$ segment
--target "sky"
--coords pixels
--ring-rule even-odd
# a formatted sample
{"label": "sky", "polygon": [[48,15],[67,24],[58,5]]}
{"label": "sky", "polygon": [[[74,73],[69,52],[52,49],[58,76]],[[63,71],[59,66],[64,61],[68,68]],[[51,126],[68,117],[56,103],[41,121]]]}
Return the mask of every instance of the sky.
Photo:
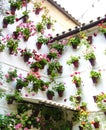
{"label": "sky", "polygon": [[53,0],[58,2],[57,3],[61,5],[61,7],[64,7],[69,13],[70,14],[78,20],[79,22],[84,23],[89,23],[91,20],[96,21],[97,19],[97,17],[99,17],[103,18],[106,13],[106,0]]}

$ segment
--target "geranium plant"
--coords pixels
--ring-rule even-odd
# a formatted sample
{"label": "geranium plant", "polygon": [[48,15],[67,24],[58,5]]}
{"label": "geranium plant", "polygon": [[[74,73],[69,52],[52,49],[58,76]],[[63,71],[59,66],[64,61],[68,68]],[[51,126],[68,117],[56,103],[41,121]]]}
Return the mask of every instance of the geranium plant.
{"label": "geranium plant", "polygon": [[31,58],[33,54],[30,49],[24,48],[26,49],[19,51],[21,52],[21,56],[23,56],[24,62],[28,62],[30,58]]}
{"label": "geranium plant", "polygon": [[18,49],[19,40],[16,39],[16,40],[12,38],[8,38],[10,39],[7,39],[7,46],[9,49],[9,54],[17,54],[17,50],[18,52],[17,48]]}
{"label": "geranium plant", "polygon": [[72,81],[75,85],[78,89],[81,85],[81,77],[79,76],[74,75],[72,79]]}
{"label": "geranium plant", "polygon": [[79,36],[73,36],[69,38],[68,43],[70,45],[72,45],[73,49],[76,49],[79,44],[80,44],[80,40]]}
{"label": "geranium plant", "polygon": [[55,92],[54,91],[49,89],[48,91],[47,89],[46,95],[47,93],[47,98],[50,100],[54,99],[53,98],[54,95],[55,97]]}
{"label": "geranium plant", "polygon": [[15,16],[13,15],[7,15],[9,16],[5,16],[3,19],[3,28],[7,28],[8,24],[13,24],[15,20]]}
{"label": "geranium plant", "polygon": [[92,79],[93,83],[95,83],[95,84],[99,82],[97,81],[99,81],[101,77],[101,73],[99,71],[95,71],[94,70],[90,71],[90,76]]}
{"label": "geranium plant", "polygon": [[0,52],[3,52],[4,48],[5,50],[6,45],[0,41]]}
{"label": "geranium plant", "polygon": [[78,68],[79,66],[79,61],[80,57],[78,56],[71,56],[69,60],[67,62],[68,65],[73,64],[75,68]]}
{"label": "geranium plant", "polygon": [[18,75],[17,74],[17,70],[15,68],[14,70],[10,69],[8,70],[8,74],[5,75],[6,79],[6,80],[8,83],[14,81],[15,79]]}
{"label": "geranium plant", "polygon": [[40,2],[34,2],[34,6],[35,14],[38,15],[42,9],[42,3]]}
{"label": "geranium plant", "polygon": [[94,66],[96,62],[96,57],[94,53],[95,52],[89,52],[83,56],[85,57],[85,59],[90,61],[88,62],[90,62],[92,66]]}

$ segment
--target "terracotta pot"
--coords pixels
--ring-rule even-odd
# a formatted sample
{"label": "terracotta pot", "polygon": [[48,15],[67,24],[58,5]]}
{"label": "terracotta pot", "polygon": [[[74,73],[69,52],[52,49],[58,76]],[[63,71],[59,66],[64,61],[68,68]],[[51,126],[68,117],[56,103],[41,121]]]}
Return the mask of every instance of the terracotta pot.
{"label": "terracotta pot", "polygon": [[51,75],[52,71],[48,68],[47,70],[47,74],[50,75]]}
{"label": "terracotta pot", "polygon": [[77,49],[77,45],[74,45],[72,44],[73,49]]}
{"label": "terracotta pot", "polygon": [[63,97],[64,91],[60,90],[62,91],[58,91],[58,93],[59,97]]}
{"label": "terracotta pot", "polygon": [[75,83],[76,88],[79,88],[81,86],[77,83]]}
{"label": "terracotta pot", "polygon": [[16,6],[11,6],[10,8],[12,16],[13,15],[15,15],[15,12],[17,8]]}
{"label": "terracotta pot", "polygon": [[22,85],[21,85],[16,85],[16,89],[19,93],[20,91],[23,87]]}
{"label": "terracotta pot", "polygon": [[94,100],[95,104],[97,100],[97,96],[93,96]]}
{"label": "terracotta pot", "polygon": [[94,124],[93,124],[95,128],[99,128],[99,120],[98,122],[94,122]]}
{"label": "terracotta pot", "polygon": [[92,36],[88,36],[87,40],[89,44],[92,44]]}
{"label": "terracotta pot", "polygon": [[10,48],[9,49],[9,53],[11,56],[14,52],[13,51],[13,47],[12,47]]}
{"label": "terracotta pot", "polygon": [[12,96],[11,98],[7,100],[7,104],[13,104],[14,98]]}
{"label": "terracotta pot", "polygon": [[51,29],[51,23],[48,23],[47,25],[47,29]]}
{"label": "terracotta pot", "polygon": [[73,64],[75,68],[78,68],[79,66],[79,61],[74,61]]}
{"label": "terracotta pot", "polygon": [[35,13],[36,15],[40,15],[39,14],[42,9],[40,8],[36,8]]}
{"label": "terracotta pot", "polygon": [[26,15],[23,17],[23,23],[26,23],[29,17],[30,16]]}
{"label": "terracotta pot", "polygon": [[38,72],[39,70],[39,68],[35,66],[36,67],[32,68],[33,72]]}
{"label": "terracotta pot", "polygon": [[97,84],[98,82],[98,78],[96,77],[92,77],[92,79],[93,83]]}
{"label": "terracotta pot", "polygon": [[13,38],[16,39],[17,39],[19,35],[15,30],[13,33]]}
{"label": "terracotta pot", "polygon": [[47,94],[48,101],[49,100],[53,100],[53,96],[55,95]]}
{"label": "terracotta pot", "polygon": [[7,20],[5,19],[3,19],[3,28],[7,28],[8,24],[9,24]]}
{"label": "terracotta pot", "polygon": [[96,60],[94,59],[89,59],[89,63],[90,62],[92,66],[95,66]]}
{"label": "terracotta pot", "polygon": [[26,41],[28,41],[29,37],[23,36],[23,40]]}
{"label": "terracotta pot", "polygon": [[36,45],[37,49],[40,50],[42,46],[42,43],[37,42]]}
{"label": "terracotta pot", "polygon": [[81,96],[76,96],[77,103],[80,103],[81,101]]}
{"label": "terracotta pot", "polygon": [[30,58],[30,56],[29,55],[25,55],[23,56],[24,62],[28,62]]}
{"label": "terracotta pot", "polygon": [[86,106],[80,106],[80,108],[84,110],[85,112],[86,110]]}

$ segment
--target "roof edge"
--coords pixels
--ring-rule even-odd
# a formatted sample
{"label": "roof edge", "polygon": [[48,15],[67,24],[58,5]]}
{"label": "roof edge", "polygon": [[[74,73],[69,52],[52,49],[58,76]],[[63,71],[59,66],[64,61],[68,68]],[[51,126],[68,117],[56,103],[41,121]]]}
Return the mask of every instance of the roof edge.
{"label": "roof edge", "polygon": [[67,17],[73,21],[78,27],[79,25],[80,27],[81,23],[73,17],[71,17],[73,16],[69,14],[67,10],[66,12],[64,8],[63,8],[58,4],[56,4],[58,3],[52,0],[46,0],[49,2],[54,6]]}

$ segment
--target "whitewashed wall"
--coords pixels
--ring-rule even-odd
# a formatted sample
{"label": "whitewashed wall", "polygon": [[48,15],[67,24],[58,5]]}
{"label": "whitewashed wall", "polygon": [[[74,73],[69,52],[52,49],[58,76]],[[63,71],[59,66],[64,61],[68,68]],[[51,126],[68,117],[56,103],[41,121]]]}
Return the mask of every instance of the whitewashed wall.
{"label": "whitewashed wall", "polygon": [[[106,48],[106,40],[103,35],[104,34],[98,34],[95,38],[93,35],[93,42],[92,47],[94,50],[96,57],[96,64],[94,68],[93,69],[97,70],[101,70],[102,77],[98,85],[96,86],[94,85],[90,77],[90,72],[92,69],[92,67],[89,62],[84,59],[83,55],[86,50],[86,47],[84,46],[79,47],[77,50],[73,50],[72,46],[67,46],[64,50],[62,57],[59,60],[60,62],[63,66],[63,72],[61,76],[56,79],[57,80],[63,82],[65,82],[66,88],[66,90],[63,97],[62,98],[58,98],[57,94],[53,99],[53,101],[55,101],[61,104],[66,105],[72,107],[70,102],[69,99],[70,96],[75,94],[77,90],[75,86],[72,82],[72,78],[70,75],[75,73],[76,72],[80,72],[80,75],[83,81],[81,86],[83,94],[82,99],[82,101],[87,102],[87,108],[90,113],[90,120],[91,118],[91,121],[95,114],[96,115],[100,118],[101,122],[101,126],[100,130],[106,130],[106,118],[102,112],[99,112],[99,110],[97,107],[96,103],[94,103],[93,96],[98,94],[102,92],[106,93],[105,83],[106,73],[106,69],[105,71],[106,65],[106,54],[105,56],[104,51]],[[26,75],[30,70],[28,65],[23,61],[22,57],[18,56],[8,55],[8,49],[4,50],[6,51],[0,53],[0,60],[1,70],[3,73],[5,75],[7,72],[9,68],[17,68],[18,72],[18,74],[23,73],[21,74]],[[67,61],[71,55],[77,55],[81,57],[80,62],[79,68],[75,70],[71,64],[70,66],[66,64]],[[21,40],[20,45],[20,47],[24,48],[26,47],[32,49],[36,49],[37,51],[36,44],[36,38],[38,37],[34,36],[36,37],[30,37],[28,41],[29,42],[23,42],[25,41]],[[4,113],[12,111],[16,111],[16,106],[12,105],[8,106],[5,100],[3,99],[1,100],[0,101],[0,113]],[[4,80],[0,81],[4,84],[0,86],[0,88],[5,90],[10,93],[13,92],[15,85],[15,81],[11,83],[6,83],[5,78],[5,76],[4,76]],[[3,32],[4,38],[7,34],[11,35],[15,28],[20,22],[15,23],[12,25],[8,25],[8,28],[4,29],[3,28]],[[39,91],[34,97],[30,94],[28,94],[28,98],[32,98],[34,99],[38,98],[43,100],[47,100],[46,93],[44,92]],[[43,80],[47,81],[48,79],[47,71],[47,66],[45,66],[44,70],[40,70],[41,75]],[[34,12],[30,12],[30,19],[35,21],[35,23],[39,22],[40,18],[40,16],[35,16]],[[43,45],[41,49],[37,52],[43,54],[48,53],[48,49],[46,45]],[[22,12],[25,8],[18,12],[17,10],[18,17],[20,17]],[[76,124],[73,128],[73,130],[78,130],[78,124]],[[1,15],[0,26],[1,28],[2,26],[2,20],[4,16]],[[27,92],[24,89],[22,94],[24,98]],[[53,32],[50,30],[46,30],[46,35]],[[29,4],[28,9],[29,9],[33,8],[31,4]],[[58,33],[58,29],[56,26],[57,31]],[[63,100],[66,99],[66,101]]]}

